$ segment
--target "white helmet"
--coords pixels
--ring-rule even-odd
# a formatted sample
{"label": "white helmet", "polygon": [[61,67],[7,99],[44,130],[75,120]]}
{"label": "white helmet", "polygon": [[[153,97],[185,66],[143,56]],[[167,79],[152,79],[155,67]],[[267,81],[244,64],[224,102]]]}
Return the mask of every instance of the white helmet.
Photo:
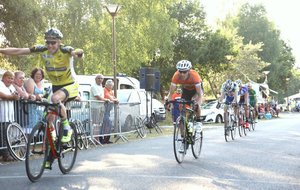
{"label": "white helmet", "polygon": [[229,79],[225,82],[224,89],[227,93],[228,92],[232,91],[234,88],[234,82],[233,82]]}
{"label": "white helmet", "polygon": [[238,86],[242,86],[242,81],[239,79],[235,81]]}
{"label": "white helmet", "polygon": [[176,66],[176,69],[179,71],[187,71],[191,69],[192,67],[192,65],[190,61],[186,60],[182,60],[178,62]]}

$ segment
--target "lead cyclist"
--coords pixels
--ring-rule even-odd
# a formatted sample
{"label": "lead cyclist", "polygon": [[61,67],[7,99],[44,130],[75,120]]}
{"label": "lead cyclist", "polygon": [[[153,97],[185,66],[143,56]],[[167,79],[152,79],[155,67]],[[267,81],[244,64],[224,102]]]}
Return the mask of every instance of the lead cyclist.
{"label": "lead cyclist", "polygon": [[182,94],[181,98],[185,99],[186,100],[194,100],[197,105],[196,114],[196,128],[201,128],[201,111],[200,106],[202,102],[202,96],[203,92],[201,84],[202,80],[198,72],[192,69],[192,64],[190,61],[186,60],[181,60],[176,64],[176,68],[177,70],[174,74],[172,78],[167,100],[169,101],[172,99],[172,95],[174,91],[175,91],[177,87],[175,86],[178,84],[182,85]]}
{"label": "lead cyclist", "polygon": [[[74,49],[73,47],[64,45],[61,41],[64,35],[56,28],[51,28],[44,33],[45,44],[34,45],[33,47],[29,48],[0,48],[0,53],[7,55],[26,55],[34,53],[39,54],[44,64],[46,72],[52,84],[52,88],[53,94],[51,98],[52,103],[61,103],[61,116],[64,132],[61,142],[65,143],[70,141],[73,131],[72,131],[67,118],[66,109],[64,104],[67,100],[71,100],[76,98],[78,94],[78,89],[79,85],[75,80],[75,73],[73,65],[73,57],[81,58],[83,55],[83,49]],[[49,123],[52,124],[54,120],[54,116],[50,116],[48,119]]]}

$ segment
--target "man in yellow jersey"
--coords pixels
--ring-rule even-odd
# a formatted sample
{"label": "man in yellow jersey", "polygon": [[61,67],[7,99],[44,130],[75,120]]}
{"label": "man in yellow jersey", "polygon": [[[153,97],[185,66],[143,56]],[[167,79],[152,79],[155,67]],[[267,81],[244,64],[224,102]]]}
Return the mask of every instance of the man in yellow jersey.
{"label": "man in yellow jersey", "polygon": [[[52,88],[53,94],[51,97],[51,101],[54,103],[60,103],[62,108],[61,111],[61,116],[62,122],[64,129],[64,134],[61,140],[64,143],[70,141],[73,132],[71,129],[67,118],[66,109],[63,103],[64,103],[68,100],[75,99],[78,94],[78,85],[75,81],[75,73],[73,65],[73,57],[77,57],[81,58],[83,54],[83,50],[79,49],[74,49],[73,47],[67,46],[61,43],[63,35],[57,28],[51,28],[45,32],[45,45],[36,45],[31,48],[0,48],[0,53],[8,55],[26,55],[32,53],[39,53],[45,65],[45,69],[52,84]],[[50,122],[54,120],[53,116],[48,118]]]}

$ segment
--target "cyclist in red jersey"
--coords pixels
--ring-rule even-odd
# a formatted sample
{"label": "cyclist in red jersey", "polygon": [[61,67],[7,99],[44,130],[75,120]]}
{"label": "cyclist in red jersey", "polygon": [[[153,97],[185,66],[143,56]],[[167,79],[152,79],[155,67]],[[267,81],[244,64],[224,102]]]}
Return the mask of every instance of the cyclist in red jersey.
{"label": "cyclist in red jersey", "polygon": [[202,102],[202,90],[201,86],[202,80],[200,76],[196,71],[191,69],[192,65],[190,61],[186,60],[182,60],[178,62],[176,66],[177,70],[173,75],[170,87],[168,96],[168,100],[172,100],[172,95],[176,89],[176,85],[178,84],[182,85],[182,94],[181,98],[185,99],[186,100],[193,100],[198,104],[198,108],[196,111],[196,121],[198,126],[201,126],[200,121],[201,121],[200,117],[201,113],[200,106]]}

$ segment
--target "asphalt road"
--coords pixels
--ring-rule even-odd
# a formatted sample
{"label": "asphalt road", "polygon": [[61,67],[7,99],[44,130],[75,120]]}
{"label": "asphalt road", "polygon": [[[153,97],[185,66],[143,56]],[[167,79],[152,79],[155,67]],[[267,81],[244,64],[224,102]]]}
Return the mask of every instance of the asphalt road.
{"label": "asphalt road", "polygon": [[75,167],[70,174],[62,175],[55,161],[53,170],[47,170],[39,181],[31,184],[26,175],[24,162],[13,162],[0,165],[0,189],[21,190],[73,189],[103,189],[154,190],[169,189],[173,190],[208,189],[229,189],[238,190],[242,189],[281,190],[300,189],[300,114],[296,113],[290,114],[281,114],[280,118],[262,121],[257,124],[256,131],[248,133],[247,137],[237,137],[236,141],[225,142],[222,127],[216,127],[204,128],[204,142],[201,157],[195,161],[190,150],[182,164],[178,164],[173,156],[172,136],[170,135],[134,140],[124,143],[108,145],[79,152]]}

